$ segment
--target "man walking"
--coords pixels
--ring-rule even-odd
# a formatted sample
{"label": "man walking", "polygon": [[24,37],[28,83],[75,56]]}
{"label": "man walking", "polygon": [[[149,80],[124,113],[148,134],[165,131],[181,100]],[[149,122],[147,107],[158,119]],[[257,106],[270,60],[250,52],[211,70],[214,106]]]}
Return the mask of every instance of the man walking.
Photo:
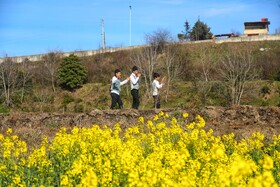
{"label": "man walking", "polygon": [[118,104],[119,109],[123,108],[123,104],[121,99],[120,97],[120,93],[121,89],[120,86],[126,84],[129,80],[130,79],[129,77],[125,80],[121,82],[120,80],[121,76],[121,73],[119,69],[116,69],[114,73],[115,73],[111,81],[111,85],[110,92],[112,100],[110,109],[115,109],[117,102]]}
{"label": "man walking", "polygon": [[132,69],[132,74],[130,76],[131,93],[133,99],[132,108],[137,109],[138,109],[140,103],[139,96],[139,85],[140,81],[141,73],[139,73],[137,66],[133,66]]}

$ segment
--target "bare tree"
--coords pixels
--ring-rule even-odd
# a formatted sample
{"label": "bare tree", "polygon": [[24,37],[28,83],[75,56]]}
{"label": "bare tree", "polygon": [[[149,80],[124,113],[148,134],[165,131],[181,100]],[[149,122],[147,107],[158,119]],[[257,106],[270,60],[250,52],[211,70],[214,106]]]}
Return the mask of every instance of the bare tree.
{"label": "bare tree", "polygon": [[200,45],[195,55],[198,60],[198,61],[195,65],[195,70],[193,73],[193,83],[198,93],[199,94],[204,105],[206,104],[208,95],[212,88],[213,80],[213,72],[215,68],[215,62],[214,64],[215,58],[215,54],[213,54],[210,47],[206,44],[201,44],[203,45]]}
{"label": "bare tree", "polygon": [[40,112],[44,112],[44,108],[51,102],[53,97],[54,97],[53,94],[54,94],[50,89],[46,88],[41,88],[39,89],[35,89],[33,90],[34,98],[36,102],[37,104],[38,102]]}
{"label": "bare tree", "polygon": [[17,64],[10,58],[6,55],[3,62],[0,65],[0,79],[3,92],[2,92],[5,99],[5,105],[8,106],[12,106],[13,102],[12,101],[12,94],[13,94],[17,84],[18,74]]}
{"label": "bare tree", "polygon": [[153,78],[153,74],[155,67],[155,66],[157,63],[157,58],[158,54],[156,50],[151,46],[147,46],[140,49],[140,51],[136,51],[132,56],[131,58],[132,62],[138,66],[143,78],[142,77],[142,81],[144,78],[145,89],[147,90],[146,93],[145,97],[150,98],[151,96],[150,91],[151,93],[151,85]]}
{"label": "bare tree", "polygon": [[167,103],[169,93],[171,88],[174,81],[182,72],[182,59],[180,53],[180,46],[177,45],[179,44],[171,43],[164,47],[164,52],[160,59],[162,60],[162,63],[167,73],[167,77],[165,89],[166,89],[165,96],[165,100]]}
{"label": "bare tree", "polygon": [[62,53],[59,51],[52,51],[54,52],[49,52],[49,53],[43,56],[43,62],[44,66],[46,69],[45,75],[45,79],[46,79],[51,82],[53,92],[55,92],[56,91],[55,86],[56,85],[57,69],[59,65],[60,60],[62,56]]}
{"label": "bare tree", "polygon": [[153,79],[153,75],[155,68],[155,67],[158,63],[159,57],[159,55],[163,53],[165,47],[171,39],[171,36],[169,31],[162,29],[157,29],[159,30],[155,31],[151,34],[146,34],[145,38],[147,45],[134,53],[131,58],[132,62],[136,65],[139,66],[142,76],[143,77],[146,89],[145,97],[147,98],[146,101],[151,98],[151,87]]}
{"label": "bare tree", "polygon": [[252,51],[250,49],[246,48],[240,49],[241,48],[237,48],[235,49],[227,52],[227,53],[224,58],[221,62],[221,66],[219,69],[220,75],[223,81],[229,92],[230,96],[230,103],[233,105],[239,105],[241,100],[241,98],[244,92],[245,85],[247,81],[255,79],[258,75],[253,59]]}
{"label": "bare tree", "polygon": [[28,58],[27,58],[21,63],[20,63],[18,68],[19,74],[20,80],[19,78],[19,83],[18,83],[20,86],[21,91],[20,102],[23,103],[24,96],[26,92],[28,85],[31,81],[32,76],[31,72],[29,68],[29,64],[30,62]]}

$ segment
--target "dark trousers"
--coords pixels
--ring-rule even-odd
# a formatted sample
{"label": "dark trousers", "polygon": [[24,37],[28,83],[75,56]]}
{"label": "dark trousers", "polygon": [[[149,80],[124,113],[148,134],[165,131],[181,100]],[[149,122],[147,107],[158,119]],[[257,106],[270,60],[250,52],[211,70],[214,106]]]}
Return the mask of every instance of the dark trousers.
{"label": "dark trousers", "polygon": [[160,108],[160,99],[159,95],[155,95],[153,96],[154,100],[154,108],[158,108],[156,109]]}
{"label": "dark trousers", "polygon": [[131,93],[133,99],[132,108],[137,109],[138,109],[140,103],[139,96],[139,91],[137,89],[133,89],[132,88]]}
{"label": "dark trousers", "polygon": [[117,102],[118,104],[119,109],[123,108],[123,104],[121,99],[119,95],[114,93],[111,93],[112,102],[111,103],[111,109],[115,109]]}

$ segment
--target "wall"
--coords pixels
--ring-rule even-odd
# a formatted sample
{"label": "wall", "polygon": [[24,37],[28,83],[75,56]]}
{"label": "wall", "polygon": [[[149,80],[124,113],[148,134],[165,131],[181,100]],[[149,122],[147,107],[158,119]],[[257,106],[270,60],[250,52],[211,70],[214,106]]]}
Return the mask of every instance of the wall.
{"label": "wall", "polygon": [[[233,42],[239,42],[258,41],[271,41],[280,40],[280,34],[275,34],[273,35],[267,35],[251,36],[249,37],[245,35],[240,35],[242,36],[236,37],[226,38],[209,40],[193,41],[187,41],[183,43],[197,43],[212,42],[216,43]],[[111,48],[95,50],[78,51],[70,52],[65,52],[64,51],[63,56],[69,56],[70,54],[74,54],[80,57],[89,56],[90,56],[101,53],[114,52],[122,50],[129,50],[135,48],[144,47],[142,46],[130,46],[132,47],[127,47]],[[40,61],[45,54],[37,54],[39,55],[22,56],[10,57],[14,62],[19,63],[23,62],[27,57],[30,61]],[[0,63],[2,63],[4,59],[5,58],[0,58]]]}

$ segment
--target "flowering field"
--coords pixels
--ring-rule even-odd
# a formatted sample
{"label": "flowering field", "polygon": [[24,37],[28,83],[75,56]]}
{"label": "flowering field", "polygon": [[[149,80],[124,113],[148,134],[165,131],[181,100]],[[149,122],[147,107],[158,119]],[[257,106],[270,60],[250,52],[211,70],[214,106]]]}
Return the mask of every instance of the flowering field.
{"label": "flowering field", "polygon": [[47,186],[250,186],[254,187],[263,186],[278,186],[280,182],[280,135],[266,138],[270,139],[269,143],[264,144],[264,136],[256,131],[250,138],[239,141],[235,140],[234,134],[219,136],[214,136],[212,131],[204,131],[205,121],[199,114],[193,122],[189,122],[187,112],[178,118],[170,117],[166,113],[161,112],[152,119],[139,118],[138,123],[124,131],[119,123],[112,129],[95,125],[90,128],[73,128],[70,133],[63,127],[51,142],[44,138],[40,147],[28,151],[26,143],[22,141],[9,130],[4,135],[0,135],[0,186],[36,186],[40,187]]}

